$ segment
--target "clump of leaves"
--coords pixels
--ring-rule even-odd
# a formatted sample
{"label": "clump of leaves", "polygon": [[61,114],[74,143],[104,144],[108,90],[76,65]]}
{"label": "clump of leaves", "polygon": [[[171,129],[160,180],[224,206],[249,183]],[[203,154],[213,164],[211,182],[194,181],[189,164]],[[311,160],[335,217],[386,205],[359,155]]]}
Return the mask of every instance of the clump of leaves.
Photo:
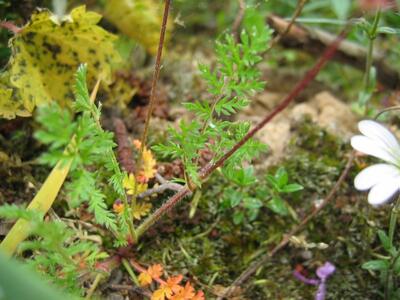
{"label": "clump of leaves", "polygon": [[[297,183],[289,183],[289,177],[287,172],[284,167],[280,167],[273,176],[268,173],[265,178],[268,184],[268,190],[265,194],[267,195],[266,199],[267,203],[267,207],[276,213],[285,216],[289,213],[288,204],[282,199],[282,195],[294,193],[302,190],[303,186]],[[259,193],[263,193],[262,189],[257,191]]]}
{"label": "clump of leaves", "polygon": [[282,166],[277,170],[274,176],[267,174],[264,181],[258,179],[254,173],[254,170],[251,166],[237,171],[231,172],[229,170],[225,171],[225,177],[235,184],[236,187],[230,187],[224,190],[223,200],[221,204],[221,209],[236,208],[233,217],[233,223],[238,224],[242,223],[246,218],[252,222],[257,216],[261,207],[265,206],[277,214],[284,216],[288,215],[291,210],[289,205],[283,199],[283,195],[297,192],[304,188],[296,183],[289,183],[289,179],[287,171]]}
{"label": "clump of leaves", "polygon": [[96,25],[102,17],[98,14],[86,11],[85,6],[81,6],[72,10],[70,15],[60,19],[47,10],[41,10],[34,13],[29,23],[22,27],[9,42],[12,52],[8,70],[0,76],[0,117],[12,118],[16,115],[25,116],[29,115],[37,105],[54,101],[66,106],[73,93],[70,84],[79,65],[83,62],[87,62],[89,73],[89,79],[92,83],[96,77],[101,77],[105,83],[111,83],[111,65],[118,63],[120,59],[119,55],[114,46],[115,36]]}
{"label": "clump of leaves", "polygon": [[[204,65],[200,65],[200,69],[203,79],[207,82],[211,100],[197,101],[193,103],[186,103],[185,107],[191,112],[195,114],[195,119],[190,122],[180,121],[179,129],[169,128],[170,137],[167,143],[155,146],[155,150],[162,155],[181,159],[185,167],[185,179],[190,186],[193,182],[196,186],[202,185],[198,174],[199,168],[199,158],[201,150],[207,150],[213,154],[212,162],[218,160],[226,151],[231,149],[248,131],[251,125],[247,122],[233,122],[226,120],[226,116],[231,116],[249,104],[249,96],[263,88],[265,83],[260,80],[261,75],[256,66],[262,59],[260,54],[266,50],[271,36],[271,31],[266,29],[262,30],[256,27],[251,27],[243,31],[240,36],[240,43],[236,43],[234,36],[230,34],[226,34],[215,44],[217,59],[214,69]],[[265,145],[251,138],[226,162],[224,169],[240,170],[242,163],[246,160],[250,160],[260,152],[265,150]]]}
{"label": "clump of leaves", "polygon": [[154,282],[159,284],[158,288],[153,291],[151,298],[153,300],[162,300],[166,299],[173,300],[204,300],[204,293],[201,291],[196,292],[188,280],[184,286],[181,283],[183,279],[183,275],[178,275],[166,278],[164,281],[161,277],[163,274],[163,267],[159,264],[153,265],[145,269],[144,269],[134,262],[134,267],[141,272],[138,279],[142,287],[148,286]]}
{"label": "clump of leaves", "polygon": [[[77,72],[75,90],[74,116],[69,110],[63,109],[56,103],[40,107],[37,119],[42,127],[35,135],[38,140],[49,146],[49,150],[41,158],[42,162],[51,165],[61,162],[71,161],[70,181],[67,186],[69,203],[73,208],[87,201],[89,211],[93,213],[97,223],[103,225],[114,232],[114,234],[124,240],[130,213],[115,215],[108,207],[106,201],[106,194],[113,193],[117,197],[126,199],[123,183],[125,175],[120,169],[113,151],[115,146],[112,133],[103,130],[100,124],[101,105],[97,106],[90,98],[86,83],[86,66],[82,65]],[[110,185],[106,185],[107,179]]]}
{"label": "clump of leaves", "polygon": [[101,251],[97,244],[89,241],[83,241],[76,238],[76,232],[66,226],[64,222],[57,220],[47,222],[43,221],[43,214],[33,210],[28,210],[12,205],[4,205],[0,207],[0,217],[13,220],[20,218],[27,220],[30,225],[30,236],[35,236],[34,240],[22,242],[19,246],[19,251],[24,252],[28,250],[32,252],[32,256],[27,262],[37,271],[43,274],[52,282],[69,292],[77,294],[82,294],[82,290],[77,287],[81,286],[80,276],[85,274],[87,275],[94,271],[94,265],[97,260],[107,257],[106,253]]}

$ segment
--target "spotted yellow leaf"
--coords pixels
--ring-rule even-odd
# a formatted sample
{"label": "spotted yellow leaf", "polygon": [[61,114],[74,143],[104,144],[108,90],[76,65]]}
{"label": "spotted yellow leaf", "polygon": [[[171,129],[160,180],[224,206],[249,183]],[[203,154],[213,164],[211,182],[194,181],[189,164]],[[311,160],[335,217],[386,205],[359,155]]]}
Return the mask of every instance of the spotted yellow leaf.
{"label": "spotted yellow leaf", "polygon": [[[162,22],[163,7],[162,2],[151,0],[107,0],[105,7],[105,17],[111,22],[124,34],[137,41],[145,47],[150,54],[155,54],[157,50],[159,40],[160,30]],[[167,22],[170,24],[173,22]]]}
{"label": "spotted yellow leaf", "polygon": [[3,72],[0,76],[0,116],[7,119],[11,119],[16,117],[17,115],[26,117],[30,115],[30,109],[25,108],[24,104],[20,101],[20,97],[17,89],[12,87],[10,83],[9,76],[9,72]]}
{"label": "spotted yellow leaf", "polygon": [[[70,15],[60,19],[47,10],[38,11],[33,14],[30,21],[10,40],[10,46],[12,50],[8,73],[9,77],[9,88],[1,86],[0,116],[10,117],[14,114],[21,115],[31,112],[35,106],[55,100],[63,105],[68,105],[73,98],[73,82],[75,71],[81,63],[86,63],[88,67],[88,80],[93,83],[96,79],[100,78],[106,83],[111,83],[111,67],[120,61],[119,53],[114,49],[115,36],[96,25],[102,16],[93,12],[87,12],[85,6],[81,6],[72,10]],[[12,89],[18,89],[18,99],[10,98],[9,94]]]}

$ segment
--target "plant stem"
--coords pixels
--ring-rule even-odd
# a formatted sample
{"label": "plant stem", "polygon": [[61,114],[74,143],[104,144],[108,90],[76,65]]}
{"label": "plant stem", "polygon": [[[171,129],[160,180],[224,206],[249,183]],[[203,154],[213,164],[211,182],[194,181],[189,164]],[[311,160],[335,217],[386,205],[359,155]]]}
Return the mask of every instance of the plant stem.
{"label": "plant stem", "polygon": [[137,229],[137,237],[139,238],[154,224],[167,212],[171,209],[185,197],[191,194],[192,191],[191,191],[187,185],[183,187],[182,188],[182,189],[170,198],[159,208],[152,214],[147,218],[145,220]]}
{"label": "plant stem", "polygon": [[[399,196],[396,202],[391,211],[390,217],[388,234],[390,246],[390,248],[393,248],[393,242],[397,221],[398,212],[400,204],[400,198]],[[397,259],[399,254],[398,255],[392,258],[390,266],[386,273],[385,280],[385,290],[384,294],[385,296],[385,300],[388,300],[389,298],[390,283],[392,278],[393,272],[393,266]]]}
{"label": "plant stem", "polygon": [[271,50],[281,39],[289,33],[297,18],[300,16],[305,5],[308,1],[309,0],[298,0],[297,6],[295,11],[292,16],[290,22],[283,32],[278,34],[271,42],[270,46],[267,51],[267,52]]}
{"label": "plant stem", "polygon": [[140,286],[140,284],[138,280],[136,275],[134,273],[129,262],[125,259],[126,258],[122,259],[122,263],[125,268],[127,271],[130,277],[134,283],[138,286]]}
{"label": "plant stem", "polygon": [[141,139],[140,155],[142,155],[147,138],[148,130],[155,102],[155,96],[156,88],[160,72],[161,64],[161,60],[164,42],[165,40],[165,33],[166,31],[170,4],[171,0],[165,0],[165,4],[161,29],[156,59],[153,76],[151,87],[150,95],[149,106],[146,117],[144,128]]}
{"label": "plant stem", "polygon": [[93,283],[88,291],[86,296],[85,299],[89,299],[91,298],[99,283],[103,277],[103,274],[97,274]]}
{"label": "plant stem", "polygon": [[400,197],[399,197],[396,202],[392,209],[390,217],[389,229],[389,233],[388,234],[390,243],[390,247],[393,247],[393,242],[395,230],[397,222],[398,208],[399,210],[400,201]]}
{"label": "plant stem", "polygon": [[239,39],[239,28],[242,22],[243,18],[245,14],[246,6],[245,0],[238,0],[239,9],[233,24],[232,28],[232,32],[234,36],[236,41],[240,40]]}
{"label": "plant stem", "polygon": [[[381,14],[381,9],[378,9],[378,10],[375,16],[373,24],[371,30],[367,33],[369,38],[367,55],[366,60],[366,64],[364,78],[364,94],[369,94],[370,84],[370,79],[371,71],[373,60],[373,54],[374,44],[377,34],[377,30]],[[368,100],[365,104],[365,114],[369,113],[368,112]]]}
{"label": "plant stem", "polygon": [[131,200],[131,205],[132,211],[136,205],[137,183],[137,178],[138,173],[141,168],[142,164],[144,148],[146,144],[149,126],[155,102],[155,94],[161,66],[161,60],[167,26],[169,11],[171,0],[165,0],[165,4],[161,29],[155,65],[153,75],[151,87],[149,105],[145,121],[144,128],[141,139],[141,142],[138,159],[136,166],[135,179],[136,180],[135,184],[134,193]]}

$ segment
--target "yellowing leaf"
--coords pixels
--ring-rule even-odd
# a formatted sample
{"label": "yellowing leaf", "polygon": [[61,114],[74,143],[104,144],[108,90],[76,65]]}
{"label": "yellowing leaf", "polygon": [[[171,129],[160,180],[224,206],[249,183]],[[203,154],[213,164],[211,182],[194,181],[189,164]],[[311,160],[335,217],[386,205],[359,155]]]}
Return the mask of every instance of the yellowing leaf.
{"label": "yellowing leaf", "polygon": [[183,277],[182,275],[178,275],[173,277],[168,278],[165,284],[165,286],[168,286],[174,293],[178,293],[184,288],[178,284],[182,281]]}
{"label": "yellowing leaf", "polygon": [[[26,210],[35,210],[44,214],[49,210],[56,198],[69,172],[72,160],[69,160],[66,164],[62,165],[59,161],[52,170],[38,192],[28,206]],[[18,245],[28,237],[31,228],[31,223],[25,219],[20,218],[14,225],[0,244],[0,251],[7,256],[11,256],[15,251]]]}
{"label": "yellowing leaf", "polygon": [[[148,0],[107,0],[105,8],[105,17],[116,26],[121,32],[142,44],[150,53],[155,54],[157,50],[162,20],[163,7],[160,1]],[[169,25],[172,22],[168,22]]]}
{"label": "yellowing leaf", "polygon": [[195,296],[195,292],[193,287],[191,286],[190,282],[187,282],[184,288],[181,289],[175,294],[171,297],[171,300],[187,300],[191,299]]}
{"label": "yellowing leaf", "polygon": [[133,211],[132,213],[134,218],[138,220],[139,220],[144,216],[148,215],[152,207],[152,204],[148,203],[139,203],[141,204],[136,204],[133,209]]}
{"label": "yellowing leaf", "polygon": [[141,286],[145,286],[149,285],[152,281],[154,279],[159,279],[163,272],[163,269],[161,265],[160,264],[156,264],[156,265],[151,266],[146,270],[143,272],[141,272],[138,279]]}
{"label": "yellowing leaf", "polygon": [[147,180],[152,178],[155,176],[156,170],[155,165],[156,167],[156,160],[154,159],[151,151],[145,148],[144,147],[142,158],[142,170],[140,174],[144,176],[146,179]]}
{"label": "yellowing leaf", "polygon": [[[138,181],[142,182],[146,182],[150,179],[154,177],[156,173],[156,161],[153,156],[151,151],[144,147],[142,157],[141,165],[141,169],[139,172]],[[141,145],[141,141],[135,140],[133,142],[134,146],[138,149],[140,149]]]}
{"label": "yellowing leaf", "polygon": [[26,109],[20,99],[17,89],[12,87],[9,81],[9,75],[7,71],[0,75],[0,116],[7,119],[11,119],[16,117],[17,115],[27,117],[25,116],[30,116],[30,110]]}
{"label": "yellowing leaf", "polygon": [[115,213],[121,214],[124,210],[124,204],[120,201],[122,200],[116,200],[113,205],[113,209]]}
{"label": "yellowing leaf", "polygon": [[[129,176],[125,176],[124,180],[123,181],[123,185],[126,190],[128,195],[133,195],[135,192],[136,179],[135,178],[133,174],[129,174]],[[136,189],[136,196],[137,195],[147,190],[147,184],[139,183]]]}
{"label": "yellowing leaf", "polygon": [[163,272],[163,268],[161,264],[156,264],[152,266],[150,266],[147,270],[147,271],[150,275],[152,278],[159,279]]}
{"label": "yellowing leaf", "polygon": [[17,108],[14,114],[21,115],[22,109],[31,113],[35,106],[55,100],[64,105],[73,99],[73,79],[76,70],[81,63],[88,63],[88,78],[92,83],[99,77],[106,83],[111,83],[111,66],[119,62],[120,58],[113,44],[116,37],[95,24],[102,18],[99,14],[92,12],[86,12],[85,6],[81,6],[72,10],[70,15],[61,20],[47,10],[38,11],[33,14],[30,21],[9,41],[12,49],[12,56],[10,61],[9,78],[10,85],[8,89],[2,89],[1,95],[9,96],[9,89],[17,88],[19,96],[18,103],[10,103],[2,98],[0,102],[0,116],[11,117],[10,109]]}
{"label": "yellowing leaf", "polygon": [[140,274],[138,278],[140,285],[143,287],[148,285],[151,284],[152,280],[152,278],[147,272],[144,272],[140,273]]}
{"label": "yellowing leaf", "polygon": [[125,78],[117,77],[111,86],[107,87],[106,88],[107,93],[109,94],[109,98],[107,102],[107,105],[116,107],[114,106],[117,105],[120,109],[125,109],[136,93],[137,89],[133,88],[131,85]]}
{"label": "yellowing leaf", "polygon": [[172,291],[169,287],[165,286],[161,286],[160,288],[153,292],[151,299],[152,300],[165,300],[166,298],[168,299],[172,296],[173,292]]}

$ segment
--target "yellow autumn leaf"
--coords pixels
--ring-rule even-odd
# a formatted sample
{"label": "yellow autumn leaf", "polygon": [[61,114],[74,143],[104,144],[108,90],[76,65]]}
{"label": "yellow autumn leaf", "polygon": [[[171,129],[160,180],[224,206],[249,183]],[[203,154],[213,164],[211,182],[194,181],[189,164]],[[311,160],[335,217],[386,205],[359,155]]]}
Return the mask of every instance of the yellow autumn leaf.
{"label": "yellow autumn leaf", "polygon": [[167,286],[161,286],[160,288],[154,291],[151,297],[151,300],[162,300],[169,299],[173,294],[172,290]]}
{"label": "yellow autumn leaf", "polygon": [[125,109],[132,100],[133,96],[137,93],[137,88],[132,87],[130,83],[125,78],[117,77],[111,86],[107,87],[106,86],[106,90],[109,95],[109,100],[107,103],[108,106],[113,106],[117,105],[121,110]]}
{"label": "yellow autumn leaf", "polygon": [[142,174],[147,180],[152,178],[155,176],[156,172],[156,167],[155,169],[156,163],[156,161],[153,156],[151,151],[149,150],[145,147],[143,151],[142,160],[143,158],[142,173]]}
{"label": "yellow autumn leaf", "polygon": [[156,264],[146,268],[148,269],[141,272],[138,279],[141,286],[146,286],[150,284],[151,284],[152,280],[155,279],[159,279],[163,272],[163,268],[160,264]]}
{"label": "yellow autumn leaf", "polygon": [[136,204],[133,209],[132,214],[135,219],[139,220],[143,217],[147,215],[150,211],[152,207],[152,204],[148,203],[138,203],[140,204]]}
{"label": "yellow autumn leaf", "polygon": [[[145,146],[144,145],[143,150],[141,165],[141,169],[139,173],[138,180],[138,181],[142,182],[146,182],[150,179],[154,177],[157,171],[156,168],[156,161],[153,156],[152,152]],[[139,150],[141,146],[141,142],[138,140],[133,140],[133,145]]]}
{"label": "yellow autumn leaf", "polygon": [[[136,180],[134,175],[131,173],[123,179],[123,185],[126,190],[128,195],[134,195],[135,191]],[[147,184],[139,183],[136,189],[136,195],[142,193],[147,190]]]}
{"label": "yellow autumn leaf", "polygon": [[152,278],[147,272],[143,272],[142,274],[141,272],[138,278],[139,282],[142,287],[144,287],[150,284],[151,284],[152,280]]}
{"label": "yellow autumn leaf", "polygon": [[[145,47],[150,54],[155,54],[157,51],[161,26],[162,22],[163,6],[160,1],[148,0],[107,0],[105,6],[105,17],[119,29],[124,34],[137,41]],[[171,28],[169,24],[167,30]]]}
{"label": "yellow autumn leaf", "polygon": [[27,117],[25,116],[30,116],[30,111],[26,109],[20,99],[17,89],[12,87],[9,81],[9,76],[8,72],[3,72],[5,73],[0,74],[0,116],[7,119],[11,119],[16,117],[17,115]]}
{"label": "yellow autumn leaf", "polygon": [[[96,25],[102,16],[93,12],[87,12],[85,6],[81,6],[72,10],[70,15],[65,17],[61,20],[47,10],[38,11],[33,14],[30,21],[10,40],[10,46],[12,50],[8,73],[9,77],[9,87],[1,86],[0,115],[8,118],[14,114],[23,115],[32,112],[35,106],[55,100],[63,105],[68,104],[73,98],[73,82],[75,71],[81,63],[88,63],[88,80],[93,83],[97,78],[101,78],[105,83],[111,83],[111,67],[120,61],[119,53],[114,49],[115,36]],[[17,89],[18,93],[18,100],[9,98],[10,90]]]}

